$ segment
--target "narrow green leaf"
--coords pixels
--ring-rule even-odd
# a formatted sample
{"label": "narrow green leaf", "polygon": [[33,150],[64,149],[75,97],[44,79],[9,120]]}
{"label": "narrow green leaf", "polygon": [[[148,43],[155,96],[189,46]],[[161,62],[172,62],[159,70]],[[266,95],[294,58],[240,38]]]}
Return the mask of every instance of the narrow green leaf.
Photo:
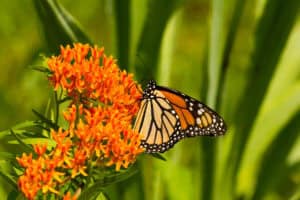
{"label": "narrow green leaf", "polygon": [[[35,121],[24,121],[24,122],[17,124],[12,127],[10,128],[14,130],[24,129],[36,126],[36,125]],[[3,132],[0,132],[0,136],[1,134]],[[9,131],[8,129],[7,131]]]}
{"label": "narrow green leaf", "polygon": [[11,161],[15,161],[16,159],[16,155],[8,152],[0,152],[0,160]]}
{"label": "narrow green leaf", "polygon": [[[236,37],[238,28],[244,9],[246,3],[245,0],[237,0],[232,2],[233,12],[229,26],[224,45],[223,56],[219,56],[223,59],[221,61],[219,82],[216,83],[217,87],[217,91],[216,94],[211,93],[212,96],[209,98],[214,99],[215,97],[215,106],[217,110],[219,110],[221,99],[221,95],[224,88],[225,75],[226,75],[230,60],[230,56],[232,52],[233,46],[235,42]],[[213,75],[215,75],[213,70],[211,70],[211,75],[210,77],[216,77]],[[220,18],[224,18],[225,17],[219,16]],[[210,59],[213,59],[213,57],[210,57]],[[212,80],[213,80],[217,81],[213,78]],[[211,61],[210,63],[212,63],[212,60]],[[217,45],[216,48],[218,48]]]}
{"label": "narrow green leaf", "polygon": [[16,199],[17,200],[27,200],[25,196],[21,193],[20,192]]}
{"label": "narrow green leaf", "polygon": [[74,42],[91,43],[90,39],[87,36],[82,30],[78,22],[74,19],[72,15],[65,10],[56,0],[34,0],[35,7],[38,14],[41,20],[44,30],[44,34],[46,35],[46,39],[49,48],[51,52],[58,52],[58,46],[63,45],[74,43]]}
{"label": "narrow green leaf", "polygon": [[135,69],[138,80],[144,85],[148,80],[155,78],[157,71],[157,67],[163,34],[167,23],[174,11],[180,4],[181,0],[171,0],[167,1],[153,0],[149,1],[148,10],[145,20],[144,27],[140,37],[137,49],[137,57],[135,63]]}
{"label": "narrow green leaf", "polygon": [[159,63],[158,65],[157,80],[160,84],[165,85],[169,85],[170,78],[171,74],[171,70],[173,58],[174,50],[174,46],[176,42],[177,34],[181,20],[182,16],[182,9],[177,9],[172,16],[167,24],[167,26],[165,32],[163,36],[161,47]]}
{"label": "narrow green leaf", "polygon": [[0,175],[5,181],[6,179],[6,183],[8,183],[11,187],[12,185],[13,190],[18,191],[18,189],[17,184],[14,179],[7,175],[1,170],[0,171]]}
{"label": "narrow green leaf", "polygon": [[[260,189],[255,189],[257,179],[257,174],[262,161],[263,162],[265,153],[272,141],[276,139],[280,129],[286,125],[289,121],[300,109],[300,81],[291,87],[282,92],[280,97],[272,101],[275,103],[268,103],[272,105],[272,109],[268,112],[262,115],[257,119],[258,121],[254,127],[252,133],[249,138],[243,155],[243,159],[241,163],[238,180],[238,186],[237,190],[239,194],[250,195],[255,191]],[[285,148],[290,148],[292,147],[286,144],[279,147],[281,152]],[[282,113],[286,113],[283,116]]]}
{"label": "narrow green leaf", "polygon": [[299,122],[300,124],[300,112],[298,112],[293,118],[280,132],[278,136],[269,147],[267,152],[265,154],[264,159],[259,172],[258,177],[257,184],[253,194],[249,199],[263,199],[263,196],[270,191],[274,191],[278,182],[283,175],[289,176],[287,175],[289,174],[283,173],[285,171],[287,162],[287,156],[291,150],[296,141],[297,137],[299,137],[300,129]]}
{"label": "narrow green leaf", "polygon": [[41,121],[43,123],[47,124],[49,127],[54,129],[56,130],[60,129],[58,128],[60,127],[51,120],[47,118],[43,115],[36,111],[37,110],[32,109],[32,111]]}
{"label": "narrow green leaf", "polygon": [[292,200],[299,200],[300,198],[300,189],[289,199]]}
{"label": "narrow green leaf", "polygon": [[131,0],[130,17],[131,30],[130,31],[130,58],[129,62],[130,66],[129,70],[133,71],[134,67],[135,61],[138,55],[137,48],[139,40],[142,30],[144,24],[144,20],[147,13],[148,3],[149,0],[142,0],[144,1],[136,0]]}
{"label": "narrow green leaf", "polygon": [[[48,138],[26,138],[22,139],[22,142],[26,144],[48,144],[46,145],[50,148],[55,146],[56,144],[57,143],[53,140]],[[13,140],[8,142],[10,144],[17,144],[18,142]]]}
{"label": "narrow green leaf", "polygon": [[23,141],[17,134],[16,135],[12,129],[11,132],[11,133],[16,139],[19,143],[20,144],[26,149],[29,151],[32,151],[34,149],[32,147],[24,142]]}
{"label": "narrow green leaf", "polygon": [[105,194],[101,192],[97,197],[96,200],[110,200],[106,197],[108,196],[103,195]]}
{"label": "narrow green leaf", "polygon": [[127,70],[128,70],[129,66],[129,61],[131,48],[130,44],[131,44],[130,40],[131,28],[131,18],[130,20],[131,14],[130,16],[131,10],[131,0],[115,0],[113,1],[114,7],[114,11],[116,24],[116,28],[117,54],[118,62],[121,68]]}
{"label": "narrow green leaf", "polygon": [[1,131],[0,134],[0,140],[4,138],[9,135],[11,135],[11,129],[15,131],[13,132],[17,134],[21,134],[27,131],[25,130],[28,128],[37,127],[37,125],[35,121],[26,121],[21,123],[20,123],[14,126],[10,129]]}
{"label": "narrow green leaf", "polygon": [[29,66],[30,69],[40,72],[45,73],[47,75],[51,73],[51,71],[49,70],[50,69],[44,66],[40,66],[36,65],[37,66]]}
{"label": "narrow green leaf", "polygon": [[219,82],[223,57],[223,53],[226,35],[226,24],[225,22],[228,17],[225,13],[226,9],[226,3],[221,0],[213,0],[212,3],[212,17],[211,15],[212,20],[210,34],[209,54],[208,67],[208,72],[209,82],[208,87],[207,102],[210,106],[214,108],[216,104],[218,90],[218,86]]}
{"label": "narrow green leaf", "polygon": [[167,161],[167,159],[159,153],[154,153],[150,154],[150,155],[158,159],[165,161]]}
{"label": "narrow green leaf", "polygon": [[[226,183],[227,179],[223,184],[229,184],[235,187],[236,183],[236,179],[237,171],[246,142],[262,102],[271,79],[273,75],[280,57],[297,16],[300,2],[297,0],[279,1],[268,0],[263,13],[257,26],[257,31],[255,37],[255,48],[252,57],[251,70],[248,77],[245,93],[238,107],[234,124],[236,125],[236,129],[231,151],[226,168],[230,168],[232,171],[226,173],[234,176],[228,179],[234,181],[231,183]],[[234,189],[230,192],[233,193]]]}
{"label": "narrow green leaf", "polygon": [[20,200],[26,200],[26,198],[22,195],[20,191],[18,191],[12,190],[12,191],[8,193],[7,199]]}
{"label": "narrow green leaf", "polygon": [[[225,2],[221,0],[212,0],[212,11],[210,31],[210,37],[208,51],[208,64],[207,68],[208,76],[208,87],[206,97],[207,104],[218,111],[221,99],[225,78],[226,71],[228,67],[231,52],[240,18],[243,8],[243,0],[231,1]],[[206,150],[201,159],[203,159],[203,178],[202,199],[210,199],[217,198],[219,188],[215,187],[216,183],[220,177],[215,177],[221,175],[216,173],[218,168],[222,166],[216,165],[218,151],[216,151],[218,139],[204,138],[206,139],[201,140],[202,144],[201,150]],[[229,11],[233,10],[233,12]]]}
{"label": "narrow green leaf", "polygon": [[79,200],[90,199],[98,195],[105,187],[115,183],[117,183],[125,180],[137,173],[137,171],[136,167],[133,166],[125,171],[126,172],[117,173],[113,175],[105,176],[102,178],[95,181],[91,187],[84,189],[78,199]]}

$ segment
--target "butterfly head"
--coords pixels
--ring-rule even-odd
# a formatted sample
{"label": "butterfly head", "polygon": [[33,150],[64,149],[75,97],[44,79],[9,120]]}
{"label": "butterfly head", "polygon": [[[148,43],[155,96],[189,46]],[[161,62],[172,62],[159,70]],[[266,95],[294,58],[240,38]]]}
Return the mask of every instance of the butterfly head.
{"label": "butterfly head", "polygon": [[156,82],[154,80],[150,80],[146,87],[146,88],[143,93],[143,99],[147,99],[153,97],[154,97],[154,91],[156,88]]}

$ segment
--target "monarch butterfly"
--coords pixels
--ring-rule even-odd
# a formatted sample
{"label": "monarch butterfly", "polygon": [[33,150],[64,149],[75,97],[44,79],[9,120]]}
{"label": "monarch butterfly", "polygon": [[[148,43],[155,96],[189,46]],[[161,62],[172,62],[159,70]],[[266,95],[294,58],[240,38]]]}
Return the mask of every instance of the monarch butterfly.
{"label": "monarch butterfly", "polygon": [[151,80],[144,91],[141,99],[140,106],[134,125],[134,129],[140,133],[142,138],[141,145],[145,150],[146,153],[164,152],[169,149],[180,140],[186,137],[201,136],[217,136],[225,134],[226,130],[226,126],[223,119],[214,111],[207,106],[195,99],[178,91],[165,87],[157,85],[155,81]]}

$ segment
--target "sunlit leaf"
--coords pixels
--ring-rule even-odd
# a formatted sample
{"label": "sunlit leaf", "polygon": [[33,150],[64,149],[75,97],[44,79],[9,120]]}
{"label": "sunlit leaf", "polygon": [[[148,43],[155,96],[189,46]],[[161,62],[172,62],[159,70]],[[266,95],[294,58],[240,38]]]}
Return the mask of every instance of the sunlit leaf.
{"label": "sunlit leaf", "polygon": [[[273,76],[280,58],[281,53],[284,48],[297,16],[300,2],[295,0],[285,1],[286,2],[269,0],[266,4],[264,11],[258,22],[255,37],[255,44],[249,73],[247,77],[247,81],[243,96],[237,108],[234,124],[236,125],[236,130],[234,134],[233,142],[230,146],[231,152],[224,169],[230,169],[230,171],[227,170],[226,175],[230,174],[228,178],[222,177],[223,182],[222,185],[226,185],[233,186],[237,185],[235,181],[240,161],[241,161],[245,145],[252,127],[264,98],[270,82]],[[228,199],[235,198],[229,195],[234,194],[235,188],[229,189]]]}

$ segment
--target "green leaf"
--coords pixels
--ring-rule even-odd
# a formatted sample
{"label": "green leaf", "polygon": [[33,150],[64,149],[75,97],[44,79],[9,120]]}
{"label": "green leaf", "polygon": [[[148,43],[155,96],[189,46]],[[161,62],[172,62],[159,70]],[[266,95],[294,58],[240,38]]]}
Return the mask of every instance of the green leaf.
{"label": "green leaf", "polygon": [[168,22],[167,25],[166,29],[163,35],[163,38],[161,44],[160,57],[158,66],[157,77],[157,81],[162,85],[169,85],[170,78],[171,76],[172,62],[174,57],[173,55],[175,50],[174,46],[177,38],[177,34],[181,23],[180,24],[182,17],[182,10],[184,9],[177,9],[172,16]]}
{"label": "green leaf", "polygon": [[18,191],[18,187],[16,181],[14,179],[7,175],[1,170],[0,171],[0,175],[6,182],[7,183],[11,186],[12,186],[12,188],[16,191]]}
{"label": "green leaf", "polygon": [[0,160],[11,161],[15,161],[16,159],[16,155],[8,152],[0,152]]}
{"label": "green leaf", "polygon": [[19,193],[19,194],[16,199],[17,200],[27,200],[23,194]]}
{"label": "green leaf", "polygon": [[289,199],[292,200],[299,200],[300,198],[300,189]]}
{"label": "green leaf", "polygon": [[58,130],[59,128],[60,127],[51,120],[45,117],[45,116],[33,109],[32,108],[32,112],[42,121],[40,122],[47,124],[49,127],[55,129],[53,130]]}
{"label": "green leaf", "polygon": [[162,38],[168,21],[175,10],[179,6],[182,1],[180,0],[171,0],[167,1],[154,0],[150,1],[149,0],[148,11],[145,19],[145,23],[138,43],[137,52],[137,57],[135,63],[135,69],[138,80],[144,85],[148,80],[155,78],[157,71],[157,67],[161,45]]}
{"label": "green leaf", "polygon": [[[254,49],[252,57],[252,61],[250,67],[250,71],[247,77],[245,92],[238,106],[235,115],[234,125],[236,126],[233,142],[230,146],[231,150],[230,155],[227,160],[227,164],[224,169],[231,169],[226,171],[226,177],[221,178],[225,181],[221,185],[226,185],[235,186],[237,172],[249,134],[264,98],[270,82],[273,76],[282,51],[284,48],[297,16],[300,2],[297,0],[282,1],[269,0],[266,4],[264,11],[259,21],[256,29]],[[233,188],[228,190],[228,198],[231,199],[235,189]]]}
{"label": "green leaf", "polygon": [[[241,14],[244,8],[244,0],[230,1],[214,0],[212,3],[212,9],[208,53],[208,66],[207,64],[208,87],[206,97],[207,104],[219,112],[220,109],[221,95],[223,91],[224,87],[225,76],[229,65],[229,60],[232,50]],[[215,165],[218,161],[217,151],[216,148],[220,147],[216,145],[219,139],[206,138],[201,140],[202,144],[201,150],[206,150],[202,157],[201,157],[203,165],[203,180],[202,199],[218,199],[220,186],[216,186],[218,181],[220,180],[220,174],[217,174],[219,165]]]}
{"label": "green leaf", "polygon": [[[36,126],[36,125],[35,121],[26,121],[15,125],[12,127],[10,128],[14,130],[19,129],[23,129],[32,127]],[[1,130],[0,135],[4,132],[9,132],[9,130],[4,130],[6,131],[2,131]]]}
{"label": "green leaf", "polygon": [[65,10],[56,0],[34,0],[35,7],[43,26],[45,35],[46,35],[46,39],[49,48],[51,52],[57,52],[59,51],[58,47],[61,45],[71,44],[75,42],[91,43],[90,39],[87,36],[82,30],[78,22],[74,19],[72,15]]}
{"label": "green leaf", "polygon": [[268,148],[264,156],[264,160],[260,166],[261,166],[259,173],[257,176],[258,180],[255,188],[251,197],[251,199],[263,199],[264,195],[271,191],[276,191],[277,185],[283,176],[289,176],[287,172],[287,156],[292,149],[296,141],[297,137],[299,137],[300,129],[299,122],[300,124],[300,112],[298,112],[280,132],[278,136],[272,143]]}
{"label": "green leaf", "polygon": [[82,200],[94,198],[95,197],[101,193],[104,188],[112,184],[114,184],[125,180],[137,173],[137,171],[136,167],[132,166],[134,167],[129,168],[124,172],[117,173],[112,175],[104,176],[104,177],[97,180],[93,184],[93,185],[83,190],[81,194],[78,199],[78,200]]}
{"label": "green leaf", "polygon": [[104,195],[105,194],[101,192],[96,198],[96,200],[109,200],[109,198],[108,198]]}
{"label": "green leaf", "polygon": [[[224,52],[221,51],[222,55],[219,55],[221,59],[221,63],[219,63],[220,67],[220,69],[215,69],[218,65],[215,66],[211,65],[213,69],[209,70],[210,74],[210,81],[214,82],[215,81],[215,87],[217,88],[216,92],[210,92],[208,93],[212,96],[208,97],[211,99],[210,105],[214,105],[215,104],[216,109],[219,110],[221,100],[221,96],[222,92],[224,89],[224,83],[227,70],[229,66],[230,58],[235,42],[235,40],[237,37],[237,32],[239,25],[240,21],[242,18],[240,17],[243,13],[245,5],[245,0],[235,0],[237,1],[232,1],[232,5],[230,6],[227,5],[228,9],[232,8],[233,10],[231,15],[227,16],[227,17],[231,17],[231,22],[229,23],[229,27],[227,31],[225,36],[226,38],[224,42],[224,47],[222,47],[223,51]],[[212,41],[219,38],[212,38],[211,43],[216,45],[214,49],[218,49],[220,47]],[[216,72],[214,71],[220,71],[219,78],[218,77],[219,81],[215,80]],[[213,53],[210,57],[210,64],[212,64],[214,59]],[[225,18],[225,17],[221,16],[219,12],[216,17],[221,18]],[[225,10],[225,14],[228,13]],[[218,12],[218,10],[215,11]],[[217,30],[214,31],[217,32]]]}
{"label": "green leaf", "polygon": [[36,65],[37,66],[30,66],[29,68],[33,70],[34,70],[47,74],[47,75],[51,73],[50,69],[44,66],[40,66]]}
{"label": "green leaf", "polygon": [[[49,138],[23,138],[22,141],[23,143],[28,144],[47,144],[48,148],[50,147],[54,147],[56,144],[57,143],[53,140]],[[9,141],[9,144],[17,144],[18,142],[11,140],[13,141]]]}
{"label": "green leaf", "polygon": [[17,134],[16,135],[12,129],[11,132],[11,133],[16,139],[19,143],[20,144],[26,149],[29,151],[33,151],[33,148],[29,145],[24,142],[23,141]]}
{"label": "green leaf", "polygon": [[20,200],[26,200],[26,198],[22,195],[20,191],[11,190],[13,191],[9,192],[8,197],[7,195],[7,199]]}
{"label": "green leaf", "polygon": [[160,160],[167,161],[167,159],[159,153],[151,153],[153,154],[148,154]]}
{"label": "green leaf", "polygon": [[[265,159],[265,153],[268,148],[270,148],[270,144],[278,137],[279,132],[282,128],[288,124],[291,119],[296,113],[300,111],[300,81],[299,81],[291,87],[282,92],[280,97],[273,101],[268,104],[272,104],[272,109],[265,113],[260,115],[255,126],[254,125],[253,131],[249,138],[243,155],[243,159],[241,163],[238,180],[238,192],[249,195],[253,192],[259,190],[254,187],[263,180],[256,182],[256,181],[260,166]],[[293,146],[285,144],[286,145],[280,145],[276,148],[280,149],[280,152],[287,148],[289,149]],[[285,136],[280,137],[283,143],[287,143],[289,136],[285,130]],[[272,163],[273,164],[278,157],[275,152]],[[297,124],[289,124],[289,126],[294,126]],[[267,177],[269,178],[265,180],[268,180],[272,177]],[[294,139],[295,140],[294,136],[290,136]],[[283,116],[282,113],[286,113]],[[292,134],[298,130],[295,130]],[[277,147],[273,147],[273,149]],[[285,128],[288,129],[289,127]]]}
{"label": "green leaf", "polygon": [[14,126],[10,129],[6,130],[0,132],[0,140],[9,135],[11,135],[11,129],[15,131],[13,132],[17,134],[21,134],[27,131],[26,130],[26,129],[34,127],[38,126],[37,125],[35,121],[26,121],[21,123],[20,123]]}
{"label": "green leaf", "polygon": [[131,49],[130,43],[131,25],[130,21],[131,22],[130,18],[131,0],[114,0],[113,2],[114,6],[114,10],[116,25],[116,31],[117,51],[117,55],[119,66],[123,69],[128,70],[129,66],[130,53]]}

